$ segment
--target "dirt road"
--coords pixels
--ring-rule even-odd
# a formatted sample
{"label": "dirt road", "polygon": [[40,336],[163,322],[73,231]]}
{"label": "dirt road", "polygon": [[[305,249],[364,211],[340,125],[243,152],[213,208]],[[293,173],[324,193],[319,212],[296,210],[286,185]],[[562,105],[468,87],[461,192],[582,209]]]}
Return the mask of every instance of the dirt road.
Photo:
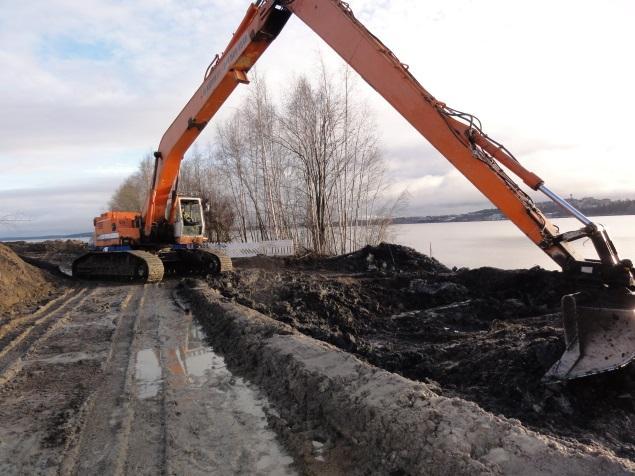
{"label": "dirt road", "polygon": [[268,403],[258,390],[227,370],[222,359],[206,345],[190,313],[179,302],[174,292],[175,282],[157,285],[76,285],[52,302],[32,313],[0,321],[0,474],[294,474],[293,460],[278,443],[276,436],[267,426]]}
{"label": "dirt road", "polygon": [[[75,243],[11,244],[25,259],[52,272],[41,276],[54,287],[40,290],[32,278],[30,307],[51,300],[40,308],[15,307],[0,313],[0,474],[360,474],[534,474],[555,475],[635,474],[633,427],[634,367],[567,385],[544,385],[540,378],[564,348],[557,310],[559,296],[567,291],[559,274],[538,269],[509,271],[491,269],[453,270],[411,249],[387,244],[338,257],[255,258],[236,262],[236,271],[204,280],[169,280],[157,285],[87,284],[65,278],[56,270],[82,251]],[[0,272],[13,273],[12,283],[19,282],[16,256]]]}

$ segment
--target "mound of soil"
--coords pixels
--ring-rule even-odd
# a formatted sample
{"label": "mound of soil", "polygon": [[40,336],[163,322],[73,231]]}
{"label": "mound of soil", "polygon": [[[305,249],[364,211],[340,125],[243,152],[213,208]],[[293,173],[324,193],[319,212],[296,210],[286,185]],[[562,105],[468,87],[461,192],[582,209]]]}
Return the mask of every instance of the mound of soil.
{"label": "mound of soil", "polygon": [[298,258],[290,258],[286,260],[290,266],[330,270],[343,272],[364,273],[368,272],[391,273],[409,272],[428,273],[445,273],[451,271],[435,259],[422,254],[409,247],[381,242],[378,246],[366,246],[358,251],[333,257],[327,257],[311,254]]}
{"label": "mound of soil", "polygon": [[77,240],[50,240],[41,242],[27,242],[23,241],[7,242],[3,244],[9,247],[23,259],[28,262],[37,266],[54,271],[60,267],[70,269],[73,261],[78,257],[87,252],[88,248],[87,243]]}
{"label": "mound of soil", "polygon": [[384,244],[335,258],[314,257],[299,259],[261,258],[239,262],[235,272],[219,277],[208,278],[210,286],[217,289],[226,297],[293,326],[302,332],[356,354],[374,365],[435,386],[440,393],[476,402],[488,411],[517,419],[538,431],[613,450],[618,456],[635,459],[635,365],[620,371],[558,385],[542,383],[541,377],[563,352],[564,345],[559,312],[560,296],[571,291],[560,273],[539,269],[506,271],[491,268],[451,271],[439,263],[408,248]]}
{"label": "mound of soil", "polygon": [[55,281],[48,273],[28,264],[21,259],[7,246],[0,244],[0,314],[5,314],[17,306],[30,305],[48,298],[55,293],[57,286]]}

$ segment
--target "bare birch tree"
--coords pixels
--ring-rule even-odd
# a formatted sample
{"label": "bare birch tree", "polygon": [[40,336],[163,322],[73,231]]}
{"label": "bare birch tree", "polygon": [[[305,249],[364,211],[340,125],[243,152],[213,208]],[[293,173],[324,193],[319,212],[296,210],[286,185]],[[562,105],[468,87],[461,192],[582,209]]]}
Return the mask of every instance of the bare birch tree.
{"label": "bare birch tree", "polygon": [[307,231],[306,246],[320,253],[342,253],[382,239],[386,226],[381,213],[387,210],[381,203],[386,184],[384,163],[378,147],[376,128],[372,116],[364,104],[356,99],[350,69],[344,69],[337,78],[332,76],[322,64],[318,82],[312,83],[305,77],[299,78],[293,86],[279,120],[280,132],[277,138],[285,148],[296,160],[296,169],[302,185],[300,192],[306,211],[304,226]]}
{"label": "bare birch tree", "polygon": [[[383,197],[387,185],[384,161],[378,143],[378,136],[372,113],[358,96],[354,76],[348,68],[334,75],[322,64],[318,75],[312,79],[302,75],[291,83],[281,103],[275,103],[263,78],[254,73],[247,97],[231,117],[217,125],[215,142],[204,154],[196,146],[182,164],[179,182],[180,192],[202,197],[208,205],[205,217],[212,241],[291,239],[299,246],[321,253],[344,253],[384,239],[393,209],[400,201],[389,203]],[[140,168],[114,195],[111,204],[120,209],[145,203],[139,196],[139,182],[145,177]]]}
{"label": "bare birch tree", "polygon": [[154,159],[151,154],[147,154],[140,163],[136,172],[126,178],[113,194],[109,202],[108,206],[110,210],[119,211],[142,211],[146,202],[151,184],[154,167]]}
{"label": "bare birch tree", "polygon": [[290,164],[288,155],[275,139],[278,118],[275,106],[271,99],[265,83],[255,74],[249,94],[242,108],[217,129],[217,159],[223,170],[235,204],[239,222],[239,234],[242,239],[283,239],[292,238],[295,221],[287,208],[291,200],[288,180]]}

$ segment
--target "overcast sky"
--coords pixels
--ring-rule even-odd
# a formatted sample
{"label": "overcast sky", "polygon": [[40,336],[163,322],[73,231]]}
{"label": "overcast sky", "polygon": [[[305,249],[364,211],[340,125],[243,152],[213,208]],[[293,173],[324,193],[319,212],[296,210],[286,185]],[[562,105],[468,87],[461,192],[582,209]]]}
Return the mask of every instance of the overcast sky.
{"label": "overcast sky", "polygon": [[[0,236],[91,231],[93,217],[103,211],[110,195],[146,153],[156,149],[163,132],[196,89],[211,58],[225,47],[249,4],[244,0],[45,0],[0,1],[0,215],[17,213],[30,220],[0,230]],[[635,103],[633,58],[635,1],[551,1],[513,2],[502,0],[348,0],[357,17],[390,48],[430,92],[449,106],[478,115],[489,135],[505,143],[526,166],[543,177],[552,188],[564,195],[635,198],[634,153],[631,144]],[[369,87],[359,88],[377,117],[383,153],[388,163],[394,194],[407,188],[411,197],[406,214],[432,214],[467,211],[488,206],[482,195],[467,182]],[[296,74],[313,74],[320,56],[333,69],[343,64],[315,34],[294,17],[257,65],[278,96]],[[244,85],[220,113],[220,119],[239,105]],[[198,141],[205,143],[214,137],[214,128],[209,126]]]}

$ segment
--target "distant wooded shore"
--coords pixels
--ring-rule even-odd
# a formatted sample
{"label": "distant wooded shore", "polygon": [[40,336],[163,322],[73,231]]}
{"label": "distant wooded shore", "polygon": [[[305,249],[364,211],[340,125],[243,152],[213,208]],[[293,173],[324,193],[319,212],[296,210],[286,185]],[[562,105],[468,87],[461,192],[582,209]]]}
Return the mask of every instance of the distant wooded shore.
{"label": "distant wooded shore", "polygon": [[[610,216],[635,215],[635,200],[620,200],[588,198],[576,199],[572,198],[567,201],[588,216]],[[460,222],[489,221],[493,221],[506,220],[507,218],[497,208],[490,208],[462,214],[457,214],[426,216],[420,216],[398,217],[392,220],[392,224],[437,223]],[[562,210],[553,202],[542,202],[537,204],[538,208],[549,218],[562,218],[570,216]]]}

